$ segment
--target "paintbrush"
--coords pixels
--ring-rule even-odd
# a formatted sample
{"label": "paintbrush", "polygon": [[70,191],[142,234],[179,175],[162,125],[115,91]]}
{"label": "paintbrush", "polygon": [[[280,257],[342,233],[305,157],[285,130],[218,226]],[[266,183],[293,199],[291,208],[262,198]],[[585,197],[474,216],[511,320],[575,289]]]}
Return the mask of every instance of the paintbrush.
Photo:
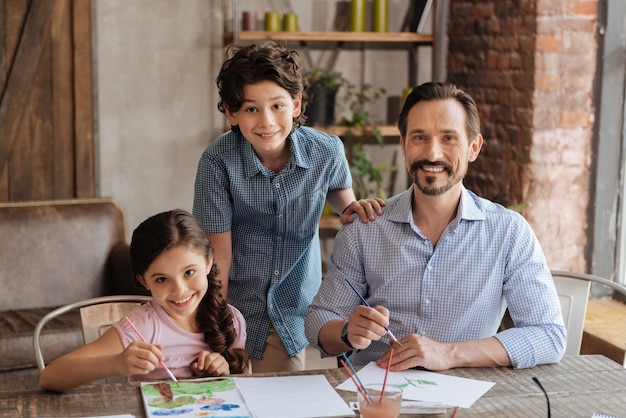
{"label": "paintbrush", "polygon": [[[352,289],[360,299],[365,306],[371,307],[370,305],[356,289],[346,277],[345,280]],[[388,327],[384,327],[387,333],[393,342],[397,343],[400,347],[404,347],[403,346],[394,335],[390,330]]]}
{"label": "paintbrush", "polygon": [[[179,385],[178,381],[174,375],[171,371],[166,365],[163,360],[160,360],[160,364],[174,382],[178,385]],[[127,316],[125,318],[128,323],[133,329],[141,340],[143,342],[147,342],[143,336]]]}
{"label": "paintbrush", "polygon": [[369,405],[372,401],[367,392],[365,388],[360,381],[360,380],[357,381],[358,378],[355,372],[354,374],[352,370],[353,370],[351,364],[349,369],[346,363],[343,359],[339,359],[340,362],[345,369],[350,378],[351,378],[357,389],[363,396]]}
{"label": "paintbrush", "polygon": [[387,365],[385,373],[384,379],[380,396],[379,401],[381,403],[383,402],[385,389],[390,368],[392,358],[393,354],[393,348],[390,348],[390,351]]}

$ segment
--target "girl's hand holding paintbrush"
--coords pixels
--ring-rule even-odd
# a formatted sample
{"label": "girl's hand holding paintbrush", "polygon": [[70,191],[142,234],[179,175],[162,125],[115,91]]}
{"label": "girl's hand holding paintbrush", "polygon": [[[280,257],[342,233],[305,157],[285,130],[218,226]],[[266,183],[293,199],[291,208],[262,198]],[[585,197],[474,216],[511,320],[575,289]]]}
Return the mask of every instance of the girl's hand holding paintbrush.
{"label": "girl's hand holding paintbrush", "polygon": [[160,356],[158,362],[174,382],[178,383],[177,379],[164,362],[163,357],[161,351],[163,347],[160,345],[149,344],[139,330],[135,326],[131,320],[127,317],[124,317],[127,323],[135,332],[140,339],[144,344],[148,344],[154,347],[157,347]]}
{"label": "girl's hand holding paintbrush", "polygon": [[133,342],[119,354],[123,368],[118,375],[141,375],[149,373],[154,370],[162,367],[160,363],[163,359],[163,355],[161,351],[163,347],[160,345],[156,345],[138,340]]}

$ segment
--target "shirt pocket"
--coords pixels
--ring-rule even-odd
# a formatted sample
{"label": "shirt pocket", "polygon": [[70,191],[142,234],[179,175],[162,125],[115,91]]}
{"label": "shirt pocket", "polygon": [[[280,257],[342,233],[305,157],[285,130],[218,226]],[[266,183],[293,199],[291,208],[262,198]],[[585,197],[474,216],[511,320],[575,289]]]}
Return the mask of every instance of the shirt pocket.
{"label": "shirt pocket", "polygon": [[325,188],[319,188],[311,193],[303,193],[295,197],[289,205],[288,210],[288,216],[293,220],[292,227],[302,233],[311,234],[315,231],[314,227],[318,224],[320,218],[324,207],[327,193]]}

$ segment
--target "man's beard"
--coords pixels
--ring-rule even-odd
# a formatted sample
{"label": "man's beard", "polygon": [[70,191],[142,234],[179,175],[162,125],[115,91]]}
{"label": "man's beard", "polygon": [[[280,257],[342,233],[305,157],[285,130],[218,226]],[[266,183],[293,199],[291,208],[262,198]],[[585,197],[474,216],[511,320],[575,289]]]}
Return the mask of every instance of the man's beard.
{"label": "man's beard", "polygon": [[[421,161],[416,161],[411,164],[409,174],[413,181],[413,182],[423,194],[430,196],[437,196],[443,194],[449,190],[461,180],[461,178],[455,178],[455,173],[450,165],[442,161],[432,162],[425,160],[419,160]],[[443,167],[448,176],[447,181],[442,185],[437,187],[432,185],[437,181],[437,176],[433,175],[433,176],[426,174],[426,184],[422,183],[419,177],[419,172],[422,166],[436,166]],[[437,173],[439,176],[441,173]]]}

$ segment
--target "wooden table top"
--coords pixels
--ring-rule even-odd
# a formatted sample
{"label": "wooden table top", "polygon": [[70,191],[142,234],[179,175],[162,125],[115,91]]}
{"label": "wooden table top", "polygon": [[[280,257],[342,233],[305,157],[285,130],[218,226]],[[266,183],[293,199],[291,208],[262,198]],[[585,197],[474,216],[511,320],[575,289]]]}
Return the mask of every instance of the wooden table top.
{"label": "wooden table top", "polygon": [[[547,408],[545,396],[531,378],[537,377],[549,395],[552,417],[591,417],[594,412],[601,411],[607,414],[626,416],[626,368],[603,356],[591,355],[586,356],[567,356],[558,364],[539,366],[532,369],[514,370],[510,368],[473,368],[449,370],[443,373],[461,377],[497,382],[494,386],[470,408],[458,410],[458,418],[495,416],[500,417],[547,417]],[[113,383],[98,385],[88,385],[63,394],[50,393],[39,390],[9,390],[0,392],[0,416],[9,418],[97,416],[123,414],[132,414],[139,418],[145,416],[139,388],[127,383]],[[299,372],[294,374],[324,374],[334,388],[348,378],[343,369],[327,369],[323,370]],[[348,402],[356,399],[355,393],[338,390],[339,394]],[[401,415],[408,417],[449,417],[452,413],[451,409],[446,415]],[[290,375],[288,373],[257,374],[257,376],[269,376]]]}

